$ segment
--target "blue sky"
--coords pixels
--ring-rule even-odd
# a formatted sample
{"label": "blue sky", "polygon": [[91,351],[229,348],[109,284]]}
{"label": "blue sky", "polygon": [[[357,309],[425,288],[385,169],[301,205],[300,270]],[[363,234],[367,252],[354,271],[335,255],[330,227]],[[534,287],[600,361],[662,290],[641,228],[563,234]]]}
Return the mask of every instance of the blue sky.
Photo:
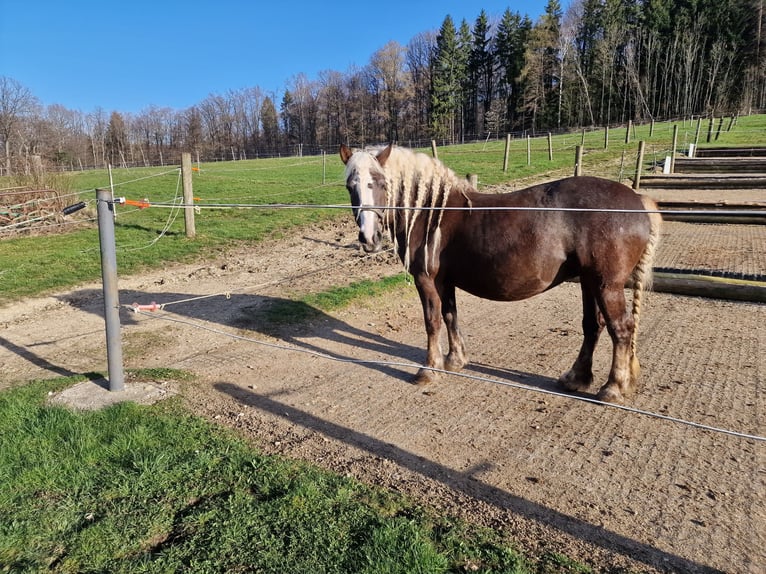
{"label": "blue sky", "polygon": [[326,2],[297,0],[250,1],[221,0],[217,2],[145,0],[123,2],[103,1],[0,0],[0,76],[12,77],[30,90],[43,105],[58,104],[88,113],[100,107],[108,111],[136,113],[153,105],[181,110],[198,103],[209,95],[256,86],[280,98],[291,78],[302,72],[313,81],[323,69],[346,72],[353,66],[365,66],[374,52],[393,39],[404,45],[418,33],[438,29],[448,13],[458,25],[464,18],[472,26],[483,7],[490,19],[498,19],[507,7],[535,20],[542,14],[547,0],[432,0],[365,0]]}

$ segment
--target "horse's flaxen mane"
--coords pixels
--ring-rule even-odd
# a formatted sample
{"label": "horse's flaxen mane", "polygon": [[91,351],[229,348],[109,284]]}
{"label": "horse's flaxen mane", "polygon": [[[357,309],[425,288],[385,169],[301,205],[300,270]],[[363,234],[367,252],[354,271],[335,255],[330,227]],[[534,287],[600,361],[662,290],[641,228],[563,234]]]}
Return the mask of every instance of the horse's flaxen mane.
{"label": "horse's flaxen mane", "polygon": [[[415,152],[405,148],[394,147],[385,163],[386,192],[388,206],[398,208],[389,219],[389,230],[398,251],[398,238],[401,232],[406,243],[403,261],[405,267],[409,272],[411,260],[410,248],[412,231],[419,218],[426,217],[425,234],[423,239],[424,269],[428,274],[429,260],[439,249],[441,237],[440,227],[444,211],[437,208],[446,206],[450,193],[454,190],[459,190],[464,194],[468,183],[462,180],[450,169],[438,160],[423,153]],[[433,209],[420,209],[425,207]]]}

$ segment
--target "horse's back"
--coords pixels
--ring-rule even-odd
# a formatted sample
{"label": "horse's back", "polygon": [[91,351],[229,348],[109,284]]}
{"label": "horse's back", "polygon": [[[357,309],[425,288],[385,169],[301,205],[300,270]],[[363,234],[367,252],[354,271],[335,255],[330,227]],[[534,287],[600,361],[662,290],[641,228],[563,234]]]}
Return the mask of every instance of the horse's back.
{"label": "horse's back", "polygon": [[481,297],[505,299],[521,299],[543,291],[567,279],[585,274],[600,278],[612,277],[618,281],[625,281],[638,262],[650,235],[650,221],[640,196],[626,186],[609,180],[592,177],[572,177],[504,194],[475,193],[468,196],[471,205],[482,210],[451,219],[453,238],[457,241],[444,248],[462,262],[472,262],[473,273],[456,272],[453,265],[451,274],[458,286]]}
{"label": "horse's back", "polygon": [[506,204],[510,206],[570,209],[616,209],[643,210],[642,197],[628,187],[618,182],[591,176],[576,176],[536,185],[531,187],[516,191],[497,195],[500,204]]}

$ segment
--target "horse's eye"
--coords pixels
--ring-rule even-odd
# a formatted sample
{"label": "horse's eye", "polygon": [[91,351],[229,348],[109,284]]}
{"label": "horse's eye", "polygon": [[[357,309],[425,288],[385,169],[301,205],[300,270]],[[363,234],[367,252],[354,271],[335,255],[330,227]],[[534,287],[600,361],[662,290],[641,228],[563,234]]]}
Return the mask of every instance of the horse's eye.
{"label": "horse's eye", "polygon": [[368,189],[373,189],[373,183],[371,182],[367,184]]}

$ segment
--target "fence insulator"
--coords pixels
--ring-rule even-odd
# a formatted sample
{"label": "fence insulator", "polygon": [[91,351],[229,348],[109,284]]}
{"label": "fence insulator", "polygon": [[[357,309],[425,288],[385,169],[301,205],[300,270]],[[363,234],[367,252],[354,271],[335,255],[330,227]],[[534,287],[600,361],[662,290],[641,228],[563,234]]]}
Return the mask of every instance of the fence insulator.
{"label": "fence insulator", "polygon": [[162,309],[162,305],[156,303],[155,301],[150,304],[143,304],[133,303],[132,306],[134,312],[143,311],[156,311]]}
{"label": "fence insulator", "polygon": [[68,207],[63,208],[62,213],[65,215],[70,215],[86,207],[86,202],[82,201],[75,204],[67,206]]}
{"label": "fence insulator", "polygon": [[140,209],[144,209],[150,207],[151,205],[148,199],[140,200],[131,200],[125,199],[123,202],[124,204],[138,207]]}

